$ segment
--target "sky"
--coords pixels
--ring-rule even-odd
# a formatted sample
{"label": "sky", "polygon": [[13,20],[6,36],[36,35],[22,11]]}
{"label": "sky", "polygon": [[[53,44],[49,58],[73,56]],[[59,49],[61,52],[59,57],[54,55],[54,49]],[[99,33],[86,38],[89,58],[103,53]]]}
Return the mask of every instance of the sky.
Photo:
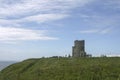
{"label": "sky", "polygon": [[72,54],[72,46],[74,46],[74,40],[85,40],[85,49],[88,54],[92,54],[94,56],[106,55],[111,56],[120,56],[120,36],[119,38],[120,32],[120,0],[0,0],[0,60],[7,60],[18,61],[30,58],[39,58],[43,57],[60,56],[64,56],[70,54]]}

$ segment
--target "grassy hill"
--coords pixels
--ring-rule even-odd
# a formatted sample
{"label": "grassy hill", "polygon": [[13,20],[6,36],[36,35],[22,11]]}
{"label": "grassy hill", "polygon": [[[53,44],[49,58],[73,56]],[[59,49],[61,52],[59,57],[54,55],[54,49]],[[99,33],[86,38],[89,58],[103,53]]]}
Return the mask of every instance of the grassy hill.
{"label": "grassy hill", "polygon": [[0,72],[0,80],[120,80],[120,58],[115,57],[113,58],[109,58],[105,57],[107,58],[46,58],[34,59],[30,59],[23,61],[22,62],[11,65],[5,69]]}

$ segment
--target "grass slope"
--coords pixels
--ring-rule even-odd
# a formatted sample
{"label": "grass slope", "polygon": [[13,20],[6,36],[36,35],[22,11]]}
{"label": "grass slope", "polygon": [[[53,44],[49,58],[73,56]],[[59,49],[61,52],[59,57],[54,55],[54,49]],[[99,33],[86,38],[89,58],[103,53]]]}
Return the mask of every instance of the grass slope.
{"label": "grass slope", "polygon": [[29,59],[19,63],[14,64],[8,67],[0,72],[0,80],[120,80],[120,58],[115,58],[116,57],[112,58],[49,58],[33,59]]}

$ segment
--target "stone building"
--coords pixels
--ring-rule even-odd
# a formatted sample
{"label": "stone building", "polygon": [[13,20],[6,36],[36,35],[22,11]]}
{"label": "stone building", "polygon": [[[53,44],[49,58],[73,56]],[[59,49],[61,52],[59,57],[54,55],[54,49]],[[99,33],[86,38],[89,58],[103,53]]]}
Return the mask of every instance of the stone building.
{"label": "stone building", "polygon": [[85,46],[85,41],[83,40],[75,40],[74,42],[74,46],[72,48],[72,57],[86,57]]}

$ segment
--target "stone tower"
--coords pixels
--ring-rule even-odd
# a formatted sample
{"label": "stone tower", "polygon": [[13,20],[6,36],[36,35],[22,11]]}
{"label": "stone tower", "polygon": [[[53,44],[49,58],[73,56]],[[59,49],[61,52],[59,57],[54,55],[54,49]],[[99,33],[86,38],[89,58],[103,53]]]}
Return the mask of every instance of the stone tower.
{"label": "stone tower", "polygon": [[85,47],[85,41],[83,40],[75,40],[74,42],[74,46],[72,48],[72,57],[85,57],[86,56]]}

